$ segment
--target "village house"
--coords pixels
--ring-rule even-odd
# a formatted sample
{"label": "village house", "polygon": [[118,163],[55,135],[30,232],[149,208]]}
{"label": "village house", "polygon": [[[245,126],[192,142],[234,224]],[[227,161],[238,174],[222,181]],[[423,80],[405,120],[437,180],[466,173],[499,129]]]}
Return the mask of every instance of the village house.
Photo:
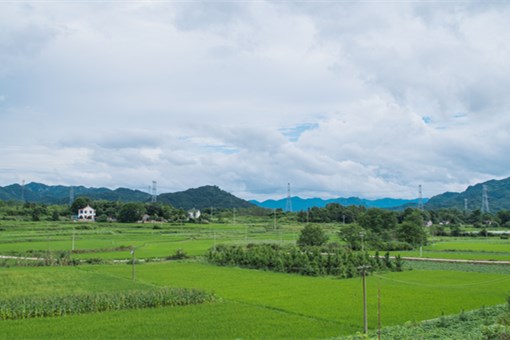
{"label": "village house", "polygon": [[78,210],[78,216],[77,216],[79,221],[95,221],[96,212],[95,209],[94,209],[88,205],[87,206],[83,208]]}
{"label": "village house", "polygon": [[188,211],[188,219],[195,220],[197,220],[201,215],[201,214],[200,210],[194,208]]}

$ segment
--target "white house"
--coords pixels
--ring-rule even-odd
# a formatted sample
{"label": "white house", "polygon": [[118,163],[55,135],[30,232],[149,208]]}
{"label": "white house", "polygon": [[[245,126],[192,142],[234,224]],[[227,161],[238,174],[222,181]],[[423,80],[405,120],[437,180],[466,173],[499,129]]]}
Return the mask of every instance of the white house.
{"label": "white house", "polygon": [[194,208],[188,211],[188,218],[191,219],[195,220],[199,218],[201,215],[201,214],[200,210]]}
{"label": "white house", "polygon": [[87,206],[83,208],[78,210],[78,220],[89,221],[95,221],[96,212],[95,209],[94,209],[88,205]]}

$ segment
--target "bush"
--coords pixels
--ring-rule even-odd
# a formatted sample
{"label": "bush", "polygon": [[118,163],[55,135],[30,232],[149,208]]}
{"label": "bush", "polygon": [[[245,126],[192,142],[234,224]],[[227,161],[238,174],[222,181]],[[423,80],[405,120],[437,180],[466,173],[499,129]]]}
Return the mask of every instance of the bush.
{"label": "bush", "polygon": [[297,245],[301,247],[316,246],[321,246],[328,241],[328,236],[324,232],[320,226],[308,224],[301,231],[300,235],[297,241]]}
{"label": "bush", "polygon": [[388,242],[383,242],[378,245],[378,250],[385,251],[397,251],[412,250],[413,246],[410,244],[406,242],[396,241],[390,241]]}
{"label": "bush", "polygon": [[168,256],[164,259],[169,260],[176,260],[185,259],[189,257],[186,252],[182,249],[178,248],[180,249],[177,249],[174,255]]}

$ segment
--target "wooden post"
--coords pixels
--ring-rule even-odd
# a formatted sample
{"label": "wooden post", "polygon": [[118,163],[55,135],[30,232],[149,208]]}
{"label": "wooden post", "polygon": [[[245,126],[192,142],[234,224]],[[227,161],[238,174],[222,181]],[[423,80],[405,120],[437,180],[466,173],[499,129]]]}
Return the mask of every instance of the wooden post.
{"label": "wooden post", "polygon": [[368,325],[367,310],[367,306],[366,285],[366,270],[370,268],[371,267],[367,265],[363,265],[358,267],[358,270],[360,270],[362,276],[363,296],[363,309],[364,329],[364,334],[368,334]]}
{"label": "wooden post", "polygon": [[378,288],[378,340],[382,339],[381,338],[381,319],[380,300],[380,288]]}

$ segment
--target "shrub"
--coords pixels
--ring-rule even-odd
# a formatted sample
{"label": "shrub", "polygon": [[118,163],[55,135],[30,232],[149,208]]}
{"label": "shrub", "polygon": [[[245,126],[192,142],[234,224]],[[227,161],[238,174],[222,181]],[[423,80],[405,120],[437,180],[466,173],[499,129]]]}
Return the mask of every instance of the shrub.
{"label": "shrub", "polygon": [[297,241],[297,245],[301,247],[314,246],[321,246],[328,241],[328,237],[323,231],[322,227],[316,225],[312,225],[308,224],[301,231],[300,235]]}
{"label": "shrub", "polygon": [[356,268],[362,265],[370,265],[373,270],[402,270],[402,261],[396,259],[395,265],[387,253],[383,261],[378,257],[371,258],[367,253],[357,252],[342,248],[338,248],[328,251],[320,247],[308,247],[303,249],[293,246],[282,247],[276,244],[250,244],[246,246],[234,245],[219,245],[215,248],[210,249],[207,255],[208,262],[224,266],[236,266],[290,273],[312,276],[323,275],[332,275],[346,278],[360,275]]}

